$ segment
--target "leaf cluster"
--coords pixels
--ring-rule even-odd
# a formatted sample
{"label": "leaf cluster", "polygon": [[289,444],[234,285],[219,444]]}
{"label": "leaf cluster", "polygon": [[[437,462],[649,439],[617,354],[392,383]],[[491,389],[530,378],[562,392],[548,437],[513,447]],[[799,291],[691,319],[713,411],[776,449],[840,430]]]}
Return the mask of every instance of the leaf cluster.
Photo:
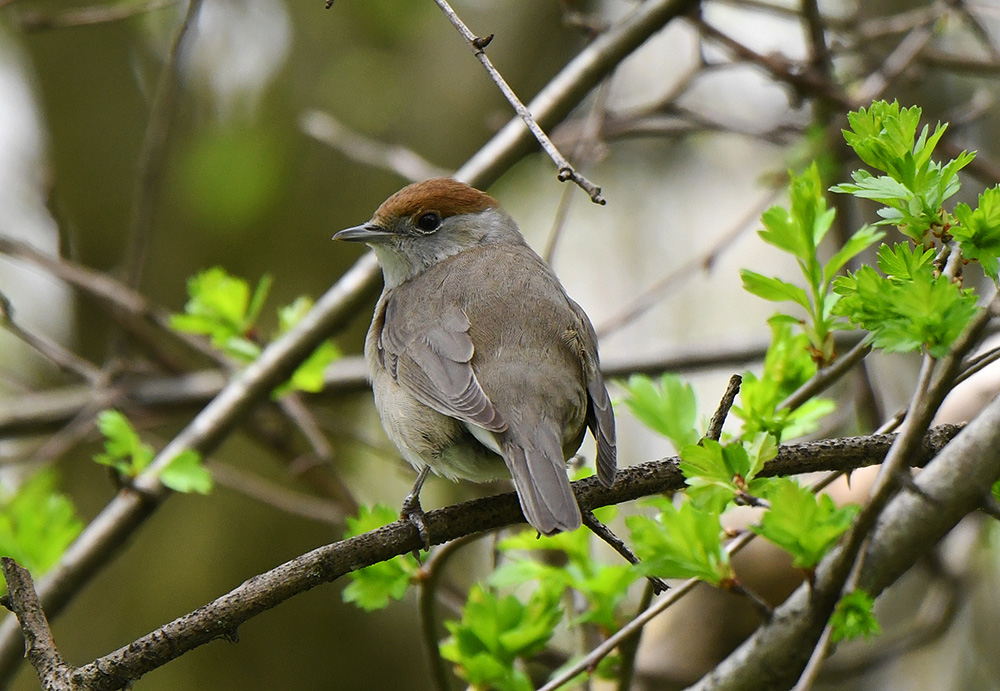
{"label": "leaf cluster", "polygon": [[[99,430],[104,438],[104,451],[95,455],[94,461],[112,468],[123,478],[135,478],[149,466],[155,455],[151,446],[142,442],[138,434],[125,415],[115,410],[105,410],[98,414],[97,421]],[[185,493],[194,492],[204,494],[210,492],[213,484],[212,477],[201,461],[201,455],[190,449],[185,449],[176,455],[158,474],[159,480],[167,487],[175,491]]]}
{"label": "leaf cluster", "polygon": [[873,613],[874,598],[863,590],[853,590],[842,597],[838,603],[830,619],[830,624],[832,631],[832,639],[834,643],[844,640],[851,640],[863,636],[868,639],[881,633],[881,627]]}
{"label": "leaf cluster", "polygon": [[835,311],[849,318],[851,322],[870,331],[870,337],[874,346],[890,352],[909,352],[924,348],[934,357],[942,358],[978,312],[976,294],[970,289],[963,289],[943,275],[938,274],[934,266],[934,249],[923,250],[907,244],[897,244],[891,247],[884,245],[878,250],[878,266],[884,276],[868,265],[848,276],[838,278],[834,288],[842,297]]}
{"label": "leaf cluster", "polygon": [[551,639],[562,616],[559,590],[548,587],[538,587],[524,603],[513,595],[499,596],[492,590],[477,584],[470,590],[460,621],[446,621],[445,625],[451,635],[439,645],[442,657],[456,663],[456,672],[474,688],[487,688],[502,691],[530,691],[535,688],[520,662],[541,651]]}
{"label": "leaf cluster", "polygon": [[0,554],[13,558],[36,577],[44,573],[55,564],[68,546],[82,532],[83,524],[76,514],[75,508],[69,497],[56,490],[56,473],[51,470],[42,470],[27,478],[13,492],[6,487],[0,487]]}
{"label": "leaf cluster", "polygon": [[834,186],[830,190],[873,200],[885,205],[877,212],[882,218],[877,225],[893,225],[913,241],[923,245],[929,234],[940,235],[949,225],[949,217],[942,204],[957,192],[960,186],[958,172],[972,161],[976,154],[962,151],[958,157],[943,164],[932,160],[933,151],[948,127],[938,122],[931,134],[927,124],[917,133],[922,112],[919,107],[901,108],[897,102],[877,101],[870,106],[848,114],[850,129],[844,131],[845,140],[863,162],[884,174],[875,175],[863,169],[852,173],[853,182]]}
{"label": "leaf cluster", "polygon": [[805,280],[806,287],[744,269],[740,272],[745,290],[764,299],[775,302],[790,301],[806,311],[807,319],[803,320],[790,315],[782,315],[783,319],[800,324],[810,344],[814,359],[819,363],[828,364],[835,358],[833,332],[841,327],[832,312],[838,298],[829,288],[836,274],[851,260],[885,234],[867,225],[856,232],[825,262],[820,262],[818,250],[821,242],[831,228],[835,217],[835,209],[828,207],[822,192],[822,183],[817,165],[813,163],[802,175],[790,174],[790,209],[774,205],[761,216],[764,229],[758,233],[764,241],[794,257]]}
{"label": "leaf cluster", "polygon": [[[258,322],[273,281],[265,274],[252,291],[247,281],[229,274],[220,267],[212,267],[190,278],[187,284],[189,298],[182,314],[171,315],[171,326],[179,331],[207,336],[214,347],[240,362],[247,363],[256,359],[263,352],[258,333]],[[292,390],[315,392],[322,390],[324,383],[323,374],[327,366],[341,356],[340,352],[331,341],[325,341],[297,368],[290,379],[275,391],[276,396]],[[278,336],[288,331],[311,309],[313,302],[308,298],[303,296],[278,310]]]}
{"label": "leaf cluster", "polygon": [[[410,553],[357,570],[351,571],[348,575],[350,582],[342,592],[342,597],[345,602],[352,602],[366,611],[371,611],[385,608],[391,600],[400,600],[404,597],[409,586],[418,575],[419,566],[415,557]],[[372,507],[360,506],[358,516],[347,518],[346,523],[345,539],[373,530],[393,522],[398,519],[398,512],[382,503]]]}

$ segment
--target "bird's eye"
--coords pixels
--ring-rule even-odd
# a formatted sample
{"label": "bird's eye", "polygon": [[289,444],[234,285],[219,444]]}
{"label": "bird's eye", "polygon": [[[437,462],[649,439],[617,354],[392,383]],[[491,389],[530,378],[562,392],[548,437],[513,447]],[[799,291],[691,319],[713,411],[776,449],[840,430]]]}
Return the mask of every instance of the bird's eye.
{"label": "bird's eye", "polygon": [[420,230],[428,233],[437,230],[441,224],[442,220],[440,215],[435,212],[429,212],[421,215],[416,222],[416,227]]}

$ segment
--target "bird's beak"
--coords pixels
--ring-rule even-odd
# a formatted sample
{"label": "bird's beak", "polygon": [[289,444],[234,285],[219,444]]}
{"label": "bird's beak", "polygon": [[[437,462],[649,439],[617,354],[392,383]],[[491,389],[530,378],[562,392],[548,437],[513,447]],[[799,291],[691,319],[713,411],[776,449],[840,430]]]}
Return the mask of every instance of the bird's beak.
{"label": "bird's beak", "polygon": [[338,232],[333,236],[333,240],[338,240],[358,242],[375,243],[382,242],[394,236],[395,234],[377,225],[370,223],[365,224],[345,229]]}

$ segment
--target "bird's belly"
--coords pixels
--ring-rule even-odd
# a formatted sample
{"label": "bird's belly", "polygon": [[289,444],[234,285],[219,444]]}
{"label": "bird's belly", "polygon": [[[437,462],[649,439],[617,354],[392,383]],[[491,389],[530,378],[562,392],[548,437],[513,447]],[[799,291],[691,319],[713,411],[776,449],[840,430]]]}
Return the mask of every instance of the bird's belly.
{"label": "bird's belly", "polygon": [[400,451],[405,460],[418,470],[427,465],[436,474],[452,480],[464,479],[476,482],[485,482],[510,477],[502,458],[477,440],[462,422],[441,414],[418,401],[382,372],[373,376],[373,391],[383,427],[387,435]]}

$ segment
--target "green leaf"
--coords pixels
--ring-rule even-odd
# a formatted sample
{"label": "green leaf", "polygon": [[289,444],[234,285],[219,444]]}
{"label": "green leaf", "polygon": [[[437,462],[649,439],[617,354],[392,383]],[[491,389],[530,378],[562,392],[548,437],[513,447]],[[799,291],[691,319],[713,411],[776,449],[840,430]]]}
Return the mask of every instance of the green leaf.
{"label": "green leaf", "polygon": [[637,555],[642,561],[639,568],[645,573],[670,578],[697,578],[717,586],[733,577],[728,555],[722,544],[723,531],[720,525],[718,513],[701,510],[688,500],[676,508],[668,501],[658,502],[660,513],[656,521],[640,514],[626,517],[626,524],[630,528]]}
{"label": "green leaf", "polygon": [[325,386],[325,373],[328,366],[341,357],[341,353],[337,346],[330,341],[325,341],[295,370],[287,385],[292,389],[314,393],[322,391]]}
{"label": "green leaf", "polygon": [[769,321],[772,331],[772,341],[765,356],[762,374],[758,376],[750,372],[744,373],[740,394],[740,405],[733,408],[733,413],[744,421],[743,440],[752,439],[760,432],[766,432],[781,441],[812,431],[821,416],[833,409],[832,403],[824,399],[814,399],[795,410],[779,409],[784,400],[815,374],[817,367],[808,337],[801,333],[795,334],[787,320],[773,318]]}
{"label": "green leaf", "polygon": [[810,301],[804,289],[774,277],[767,277],[755,272],[745,269],[740,271],[744,290],[763,299],[776,302],[785,301],[791,301],[801,306],[808,311],[810,307]]}
{"label": "green leaf", "polygon": [[499,689],[503,691],[529,691],[535,687],[515,662],[541,651],[551,638],[562,615],[558,592],[541,587],[535,590],[526,604],[511,595],[500,597],[476,583],[470,590],[460,621],[446,621],[445,626],[452,635],[440,644],[440,653],[445,659],[456,663],[458,674],[475,688]]}
{"label": "green leaf", "polygon": [[[419,568],[415,559],[410,553],[348,573],[350,582],[342,592],[342,597],[345,602],[352,602],[366,611],[371,611],[385,608],[391,600],[401,600],[417,575]],[[398,511],[381,503],[372,507],[360,506],[358,516],[346,518],[345,539],[377,529],[398,519]]]}
{"label": "green leaf", "polygon": [[77,518],[75,508],[70,498],[56,490],[57,476],[53,470],[46,469],[38,472],[28,478],[12,493],[7,485],[0,488],[0,554],[14,558],[21,565],[26,568],[37,578],[56,564],[69,545],[82,531],[83,523]]}
{"label": "green leaf", "polygon": [[[617,563],[610,565],[599,562],[592,556],[591,537],[588,531],[575,531],[539,538],[536,531],[530,528],[500,541],[499,548],[508,558],[490,577],[489,582],[492,587],[519,586],[536,579],[541,587],[561,592],[570,587],[585,598],[587,605],[573,623],[588,622],[598,625],[607,633],[615,631],[622,625],[616,612],[628,593],[628,586],[641,576],[631,565]],[[518,551],[533,552],[561,552],[565,557],[557,567],[519,554]],[[597,512],[600,521],[607,522],[615,515],[614,507],[604,507]]]}
{"label": "green leaf", "polygon": [[98,429],[104,437],[104,452],[94,456],[95,462],[113,467],[118,472],[129,477],[135,477],[145,469],[153,459],[154,453],[152,447],[143,443],[126,417],[117,410],[105,410],[97,415]]}
{"label": "green leaf", "polygon": [[644,375],[633,375],[623,386],[628,394],[624,401],[634,416],[646,426],[671,440],[677,449],[696,442],[700,436],[695,427],[697,409],[694,391],[691,386],[675,374],[664,373],[657,382]]}
{"label": "green leaf", "polygon": [[862,267],[858,272],[835,280],[834,289],[841,297],[833,312],[845,316],[854,324],[870,331],[873,345],[891,352],[905,352],[925,348],[934,357],[942,357],[979,311],[975,294],[970,290],[962,290],[945,276],[935,276],[929,252],[913,251],[907,244],[880,248],[878,265],[890,275],[883,277],[870,267]]}
{"label": "green leaf", "polygon": [[980,262],[986,274],[997,282],[1000,268],[1000,185],[986,190],[979,195],[977,208],[973,209],[967,204],[961,203],[955,206],[954,214],[960,225],[952,226],[950,231],[954,238],[959,241],[963,256],[968,259],[975,259]]}
{"label": "green leaf", "polygon": [[185,493],[196,492],[204,495],[211,491],[213,484],[211,473],[203,465],[200,454],[192,450],[188,449],[181,452],[170,461],[160,472],[159,479],[166,486],[175,491]]}
{"label": "green leaf", "polygon": [[242,360],[246,361],[257,356],[245,346],[252,343],[250,336],[272,283],[270,276],[264,276],[258,283],[252,294],[249,285],[245,280],[230,275],[220,267],[213,267],[194,276],[188,280],[189,299],[185,306],[184,314],[171,316],[171,327],[186,332],[208,336],[213,345]]}
{"label": "green leaf", "polygon": [[[289,380],[274,391],[274,396],[279,397],[290,391],[303,391],[314,393],[322,391],[325,385],[325,373],[328,366],[341,357],[341,352],[333,342],[325,341],[296,369]],[[279,332],[284,334],[299,322],[313,306],[313,302],[309,297],[302,296],[279,310]]]}
{"label": "green leaf", "polygon": [[847,530],[859,509],[855,504],[837,508],[828,495],[817,495],[788,478],[777,478],[769,481],[766,496],[771,506],[764,514],[759,525],[750,526],[752,530],[791,554],[795,568],[808,569],[816,565],[835,544],[843,532]]}
{"label": "green leaf", "polygon": [[851,640],[863,635],[867,640],[881,633],[881,628],[873,613],[874,599],[866,592],[862,590],[854,590],[842,597],[838,603],[830,619],[830,623],[832,631],[832,639],[834,643],[844,640]]}
{"label": "green leaf", "polygon": [[829,283],[840,270],[851,260],[870,246],[884,237],[885,233],[872,226],[865,225],[851,236],[848,240],[826,263],[823,270],[823,277],[824,283]]}

